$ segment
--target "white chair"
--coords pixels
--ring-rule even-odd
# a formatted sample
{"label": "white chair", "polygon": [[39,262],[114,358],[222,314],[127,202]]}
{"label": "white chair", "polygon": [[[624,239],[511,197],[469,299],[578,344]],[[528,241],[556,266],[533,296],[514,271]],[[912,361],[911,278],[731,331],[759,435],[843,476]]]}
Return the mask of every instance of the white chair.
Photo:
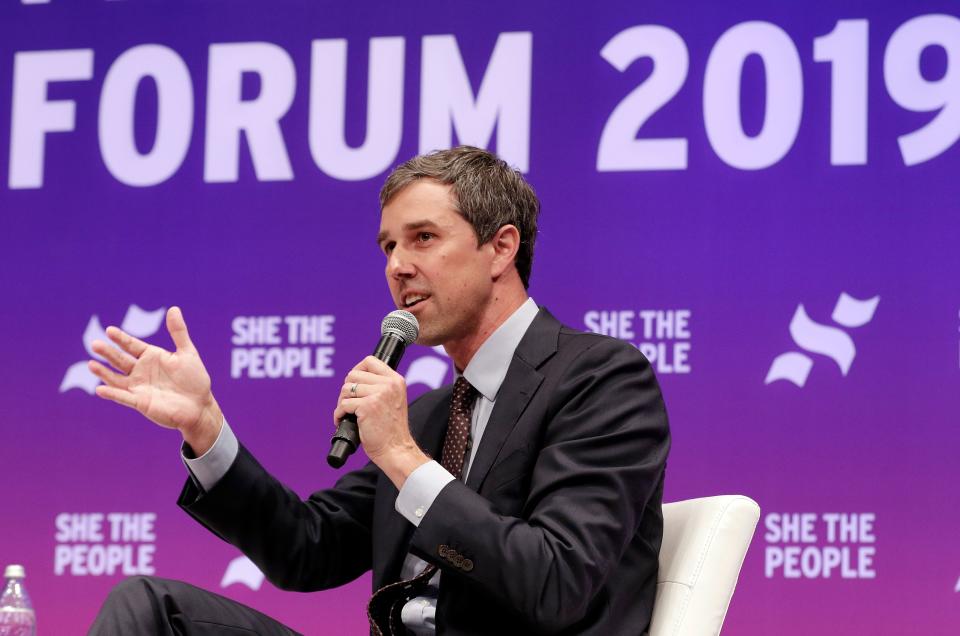
{"label": "white chair", "polygon": [[714,636],[719,634],[735,587],[742,564],[760,516],[760,508],[756,502],[745,496],[729,495],[686,500],[663,505],[664,527],[660,556],[656,597],[649,636]]}

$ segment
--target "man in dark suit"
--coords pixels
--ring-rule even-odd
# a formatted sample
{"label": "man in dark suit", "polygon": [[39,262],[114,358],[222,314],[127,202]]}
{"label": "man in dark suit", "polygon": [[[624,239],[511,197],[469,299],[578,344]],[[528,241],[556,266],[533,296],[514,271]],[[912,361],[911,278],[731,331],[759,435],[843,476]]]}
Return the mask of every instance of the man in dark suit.
{"label": "man in dark suit", "polygon": [[[274,584],[285,589],[314,590],[338,586],[373,568],[375,595],[370,607],[374,632],[473,634],[501,632],[568,634],[638,634],[650,624],[662,530],[661,501],[669,435],[663,401],[649,364],[633,347],[617,340],[567,329],[527,297],[539,203],[522,176],[485,151],[464,147],[411,159],[393,172],[381,192],[381,225],[378,242],[386,258],[386,276],[395,303],[418,317],[421,344],[443,344],[459,372],[456,384],[426,394],[408,408],[403,378],[374,357],[366,358],[346,376],[333,420],[354,412],[370,463],[303,501],[272,478],[236,440],[210,391],[210,383],[178,309],[169,312],[167,324],[178,350],[170,354],[110,327],[108,334],[126,353],[97,343],[93,345],[120,373],[93,362],[90,366],[105,383],[97,394],[137,409],[159,424],[181,430],[190,476],[178,502],[190,515],[247,554]],[[265,633],[290,633],[284,627],[250,609],[182,583],[141,577],[113,591],[92,629],[96,634],[148,629],[168,633],[203,633],[213,622]]]}

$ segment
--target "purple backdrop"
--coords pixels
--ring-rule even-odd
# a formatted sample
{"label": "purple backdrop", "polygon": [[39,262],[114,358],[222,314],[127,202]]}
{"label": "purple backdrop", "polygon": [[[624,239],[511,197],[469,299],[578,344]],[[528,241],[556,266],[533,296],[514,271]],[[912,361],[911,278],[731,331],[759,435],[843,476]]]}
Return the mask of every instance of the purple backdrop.
{"label": "purple backdrop", "polygon": [[[53,1],[9,2],[0,9],[0,329],[7,339],[0,374],[4,509],[0,561],[25,563],[42,634],[84,633],[109,588],[134,571],[184,579],[254,606],[307,633],[364,633],[369,576],[340,589],[314,594],[280,593],[174,505],[183,475],[176,436],[90,394],[94,385],[77,364],[100,328],[120,323],[156,345],[171,346],[158,312],[180,304],[213,379],[215,392],[238,436],[275,475],[303,495],[332,484],[338,474],[325,465],[334,399],[342,376],[369,348],[390,303],[374,238],[378,225],[377,193],[388,167],[421,151],[460,140],[491,148],[525,171],[544,203],[531,295],[565,322],[628,339],[654,358],[671,417],[674,444],[667,478],[666,501],[733,492],[750,495],[764,510],[725,625],[730,634],[955,633],[960,615],[960,510],[955,489],[960,335],[959,250],[960,20],[953,2],[725,3],[402,3]],[[423,348],[401,365],[416,394],[450,374],[444,356]]]}

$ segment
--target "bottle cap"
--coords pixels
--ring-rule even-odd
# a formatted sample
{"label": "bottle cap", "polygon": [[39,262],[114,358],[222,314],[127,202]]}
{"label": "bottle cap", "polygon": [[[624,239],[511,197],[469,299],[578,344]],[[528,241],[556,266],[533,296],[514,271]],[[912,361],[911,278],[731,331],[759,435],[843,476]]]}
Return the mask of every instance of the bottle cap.
{"label": "bottle cap", "polygon": [[4,577],[9,579],[10,578],[25,578],[25,570],[23,565],[17,565],[13,564],[6,567]]}

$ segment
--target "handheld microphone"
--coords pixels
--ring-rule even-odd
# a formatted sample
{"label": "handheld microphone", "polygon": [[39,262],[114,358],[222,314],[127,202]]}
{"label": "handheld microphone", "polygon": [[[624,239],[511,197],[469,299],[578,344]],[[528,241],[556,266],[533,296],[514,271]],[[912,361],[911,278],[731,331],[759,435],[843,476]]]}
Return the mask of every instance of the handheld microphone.
{"label": "handheld microphone", "polygon": [[[381,338],[372,355],[387,364],[395,371],[406,347],[417,339],[419,331],[418,321],[412,313],[402,310],[396,310],[389,313],[383,320],[381,326]],[[354,414],[348,413],[338,422],[337,429],[331,441],[331,449],[327,458],[328,464],[334,468],[341,468],[348,457],[354,453],[360,444],[358,425]]]}

